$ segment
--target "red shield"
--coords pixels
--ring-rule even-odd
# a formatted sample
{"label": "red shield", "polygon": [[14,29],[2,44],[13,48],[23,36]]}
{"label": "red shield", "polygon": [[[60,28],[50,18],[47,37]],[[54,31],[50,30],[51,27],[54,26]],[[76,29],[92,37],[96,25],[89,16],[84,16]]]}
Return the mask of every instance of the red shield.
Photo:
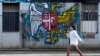
{"label": "red shield", "polygon": [[51,30],[55,30],[57,27],[57,23],[58,23],[57,19],[57,15],[56,14],[52,14],[46,13],[42,15],[42,22],[43,26],[45,29],[50,31]]}
{"label": "red shield", "polygon": [[46,13],[42,15],[42,22],[43,26],[46,30],[50,30],[50,14],[48,13]]}
{"label": "red shield", "polygon": [[51,30],[53,30],[57,29],[57,27],[58,19],[56,14],[51,14],[51,18],[50,16],[51,22]]}

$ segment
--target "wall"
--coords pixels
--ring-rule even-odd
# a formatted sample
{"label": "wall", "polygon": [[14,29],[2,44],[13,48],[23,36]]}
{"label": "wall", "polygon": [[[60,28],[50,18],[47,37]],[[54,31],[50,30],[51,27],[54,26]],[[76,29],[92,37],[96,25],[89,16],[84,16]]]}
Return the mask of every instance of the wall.
{"label": "wall", "polygon": [[[66,31],[71,24],[76,24],[80,21],[78,21],[80,18],[80,10],[79,12],[80,5],[77,3],[20,3],[20,32],[10,32],[12,33],[2,32],[2,4],[1,2],[0,5],[0,27],[1,25],[0,30],[0,48],[21,48],[22,46],[28,48],[66,48],[68,46],[68,42],[67,35]],[[86,41],[85,42],[85,44],[83,45],[80,44],[80,47],[83,48],[98,48],[96,47],[100,48],[99,46],[100,46],[100,18],[99,20],[100,16],[100,10],[98,14],[99,15],[98,18],[98,32],[99,33],[95,34],[95,38],[91,39],[86,38],[82,40]],[[48,19],[46,22],[45,17],[46,19],[45,15],[47,16],[48,15],[47,19]],[[34,10],[35,11],[33,14],[31,10]],[[99,2],[99,6],[98,11],[100,8],[100,4]],[[55,19],[53,20],[52,21],[52,16]],[[31,9],[31,6],[33,6],[33,9]],[[49,14],[44,14],[42,13],[45,13],[44,12]],[[69,18],[72,17],[72,19]],[[53,26],[52,24],[53,22]],[[49,27],[46,27],[47,26]]]}
{"label": "wall", "polygon": [[2,47],[5,48],[13,48],[11,49],[16,48],[21,48],[22,46],[20,38],[21,40],[20,35],[20,33],[18,32],[8,32],[10,33],[5,32],[3,33],[2,34],[3,38],[2,36]]}

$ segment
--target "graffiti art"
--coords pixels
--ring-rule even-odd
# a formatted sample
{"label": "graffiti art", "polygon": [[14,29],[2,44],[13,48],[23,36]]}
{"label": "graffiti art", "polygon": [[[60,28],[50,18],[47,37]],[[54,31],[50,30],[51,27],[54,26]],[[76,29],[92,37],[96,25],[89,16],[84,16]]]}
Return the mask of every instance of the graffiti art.
{"label": "graffiti art", "polygon": [[23,31],[23,35],[29,38],[33,38],[32,39],[39,42],[40,40],[40,38],[44,38],[44,43],[47,44],[54,44],[58,42],[59,40],[59,38],[62,38],[66,39],[67,37],[67,31],[70,25],[75,24],[77,23],[80,18],[79,7],[79,3],[74,3],[70,4],[73,6],[69,6],[67,9],[67,5],[69,4],[65,3],[49,3],[51,2],[45,3],[41,3],[35,2],[37,3],[30,3],[29,8],[29,13],[25,14],[24,14],[23,18],[22,22],[23,21],[22,23],[23,27],[22,25]]}

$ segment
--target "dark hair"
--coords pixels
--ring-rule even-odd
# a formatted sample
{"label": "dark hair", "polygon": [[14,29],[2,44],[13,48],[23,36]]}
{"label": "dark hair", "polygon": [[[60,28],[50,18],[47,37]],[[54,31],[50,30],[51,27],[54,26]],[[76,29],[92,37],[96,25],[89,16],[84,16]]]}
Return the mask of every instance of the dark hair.
{"label": "dark hair", "polygon": [[75,26],[73,25],[70,26],[75,30],[76,30]]}

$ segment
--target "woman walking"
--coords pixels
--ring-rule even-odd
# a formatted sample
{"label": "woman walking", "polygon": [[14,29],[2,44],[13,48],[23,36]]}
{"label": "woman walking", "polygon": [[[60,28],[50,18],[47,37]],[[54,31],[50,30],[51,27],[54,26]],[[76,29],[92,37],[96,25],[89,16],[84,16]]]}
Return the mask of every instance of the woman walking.
{"label": "woman walking", "polygon": [[83,43],[85,42],[79,37],[79,36],[76,30],[74,25],[71,25],[70,27],[70,31],[68,31],[68,36],[70,40],[69,43],[70,41],[70,45],[68,46],[67,55],[68,56],[69,56],[70,52],[70,50],[72,47],[76,47],[75,48],[80,55],[81,56],[83,56],[81,51],[80,50],[78,46],[78,40]]}

